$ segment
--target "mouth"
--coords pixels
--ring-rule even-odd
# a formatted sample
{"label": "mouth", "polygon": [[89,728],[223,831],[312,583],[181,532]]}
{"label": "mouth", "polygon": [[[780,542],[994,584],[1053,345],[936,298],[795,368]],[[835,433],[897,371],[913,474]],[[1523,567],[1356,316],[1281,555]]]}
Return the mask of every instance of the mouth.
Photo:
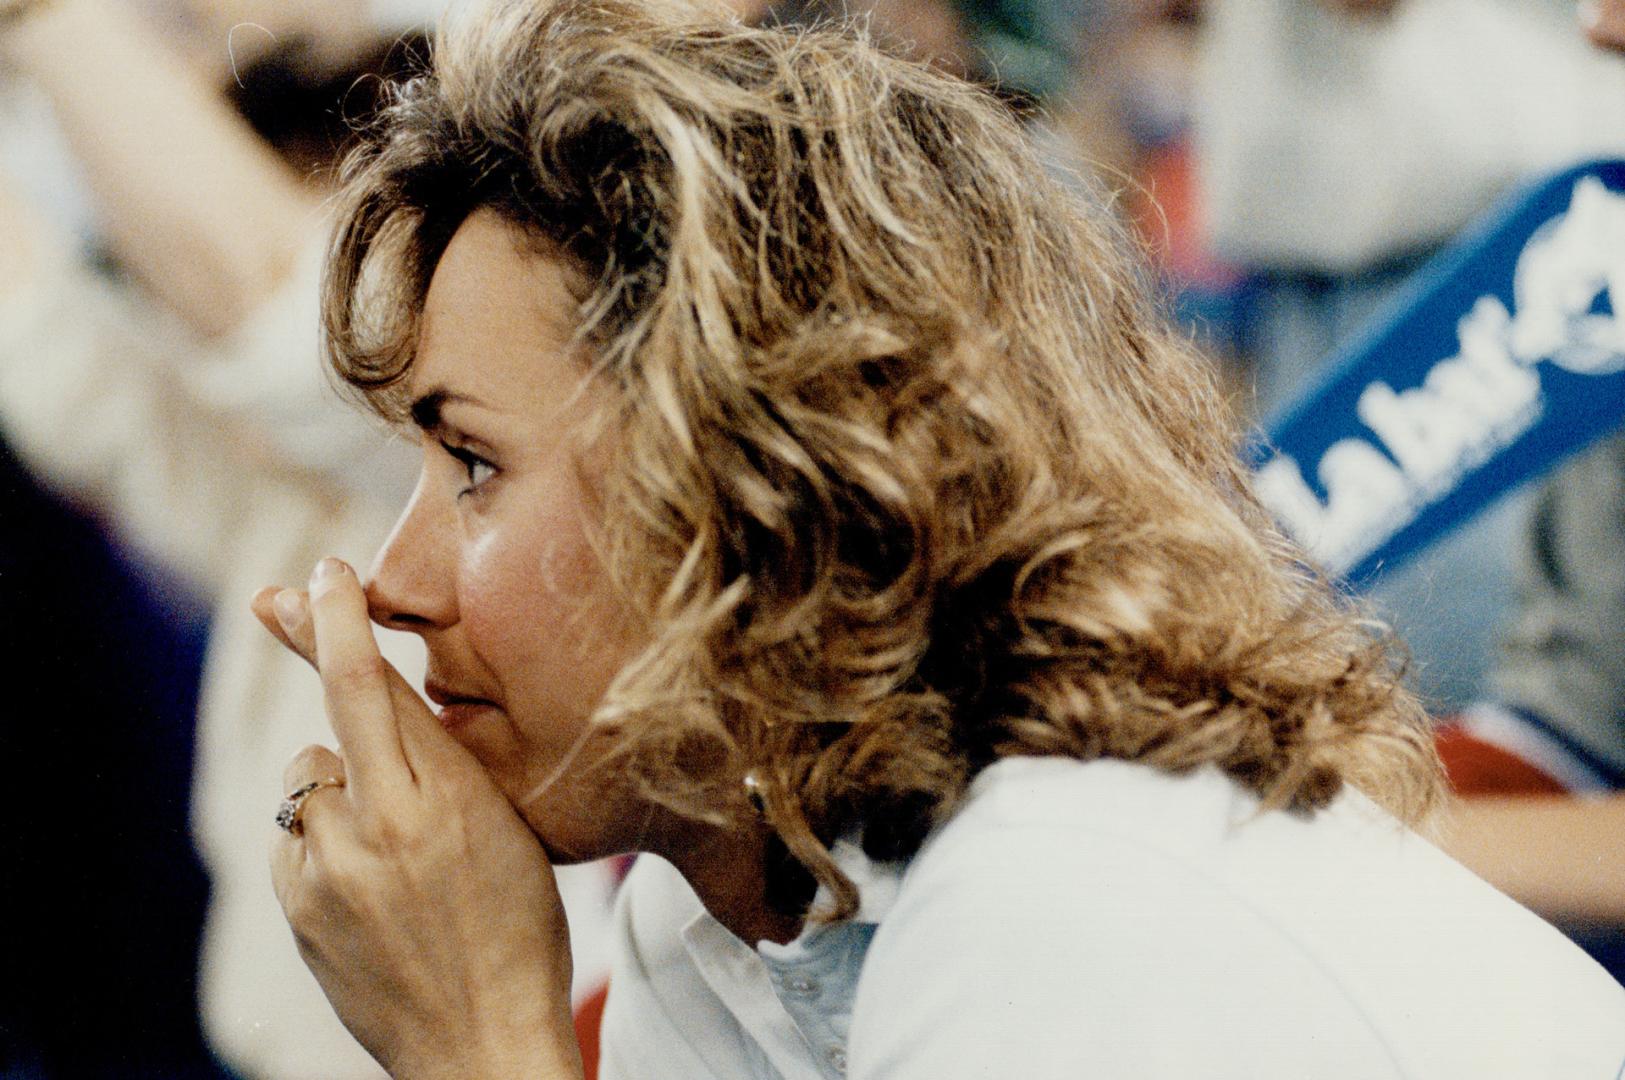
{"label": "mouth", "polygon": [[425,684],[425,696],[433,703],[439,721],[446,730],[454,731],[472,721],[481,715],[499,708],[493,700],[453,690],[441,684],[430,681]]}

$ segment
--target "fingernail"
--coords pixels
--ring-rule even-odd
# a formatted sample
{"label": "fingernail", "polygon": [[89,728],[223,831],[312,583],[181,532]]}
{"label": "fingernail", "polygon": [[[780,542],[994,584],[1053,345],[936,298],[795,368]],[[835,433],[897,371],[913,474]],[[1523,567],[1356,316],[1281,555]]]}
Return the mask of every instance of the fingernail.
{"label": "fingernail", "polygon": [[285,631],[293,633],[302,622],[304,613],[302,599],[295,589],[285,589],[276,594],[273,600],[273,607],[278,620]]}
{"label": "fingernail", "polygon": [[332,557],[325,557],[317,563],[312,576],[312,587],[324,592],[348,572],[348,567],[342,560]]}

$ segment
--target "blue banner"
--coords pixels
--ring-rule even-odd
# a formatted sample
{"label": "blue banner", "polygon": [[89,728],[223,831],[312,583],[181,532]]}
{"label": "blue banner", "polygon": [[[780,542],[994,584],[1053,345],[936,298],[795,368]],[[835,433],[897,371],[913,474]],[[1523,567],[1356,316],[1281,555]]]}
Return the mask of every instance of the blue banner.
{"label": "blue banner", "polygon": [[1325,568],[1359,583],[1415,554],[1513,489],[1625,424],[1625,161],[1607,161],[1574,168],[1519,192],[1425,268],[1378,326],[1327,363],[1324,376],[1266,426],[1267,443],[1255,451],[1257,492],[1279,521]]}

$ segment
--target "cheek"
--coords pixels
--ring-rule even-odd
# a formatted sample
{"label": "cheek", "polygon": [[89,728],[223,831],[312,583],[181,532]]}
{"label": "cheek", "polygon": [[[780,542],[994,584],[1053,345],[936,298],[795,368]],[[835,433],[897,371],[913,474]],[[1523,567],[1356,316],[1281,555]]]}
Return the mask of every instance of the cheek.
{"label": "cheek", "polygon": [[466,547],[464,565],[459,575],[460,591],[458,607],[463,627],[471,645],[489,665],[499,669],[510,667],[532,636],[530,628],[546,620],[546,613],[538,611],[538,575],[534,566],[528,565],[532,553],[514,537],[492,531]]}
{"label": "cheek", "polygon": [[574,512],[568,510],[535,516],[524,528],[491,529],[466,546],[458,609],[470,644],[518,707],[526,704],[549,711],[564,709],[584,716],[595,705],[615,667],[605,665],[605,652],[599,639],[605,622],[602,604],[596,600],[597,567]]}
{"label": "cheek", "polygon": [[493,528],[476,537],[466,547],[460,582],[459,612],[470,642],[488,662],[506,667],[523,660],[545,628],[556,626],[564,598],[550,584],[547,549],[556,546],[544,528]]}

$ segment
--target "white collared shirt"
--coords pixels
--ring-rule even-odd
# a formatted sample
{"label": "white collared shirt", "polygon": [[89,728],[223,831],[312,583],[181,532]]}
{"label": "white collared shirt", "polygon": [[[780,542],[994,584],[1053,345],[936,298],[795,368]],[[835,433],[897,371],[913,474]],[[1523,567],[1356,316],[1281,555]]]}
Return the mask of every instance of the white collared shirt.
{"label": "white collared shirt", "polygon": [[1253,1080],[1260,1077],[1617,1079],[1625,1065],[1625,990],[1565,938],[1350,790],[1314,817],[1268,812],[1214,769],[1173,776],[1121,762],[1010,758],[984,770],[953,817],[904,869],[869,864],[855,848],[841,844],[836,856],[859,887],[863,908],[849,923],[810,930],[790,945],[748,947],[711,918],[677,872],[660,860],[641,859],[623,891],[600,1074],[605,1080],[711,1078],[718,1080],[987,1080],[1099,1077]]}
{"label": "white collared shirt", "polygon": [[616,960],[600,1076],[727,1077],[771,1077],[786,1080],[841,1080],[847,1069],[847,1045],[858,977],[875,930],[895,902],[902,867],[870,862],[855,845],[843,841],[834,847],[835,860],[859,888],[860,910],[850,921],[811,928],[784,946],[763,940],[753,949],[712,918],[671,864],[650,856],[641,857],[623,888],[623,896],[639,895],[638,902],[619,904],[616,923],[620,947]]}

